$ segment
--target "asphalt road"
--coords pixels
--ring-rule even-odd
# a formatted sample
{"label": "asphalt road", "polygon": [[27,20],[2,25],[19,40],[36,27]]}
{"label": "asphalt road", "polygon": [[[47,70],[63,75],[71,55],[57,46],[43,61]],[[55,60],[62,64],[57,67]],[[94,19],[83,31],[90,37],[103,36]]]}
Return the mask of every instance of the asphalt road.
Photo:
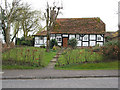
{"label": "asphalt road", "polygon": [[24,80],[3,80],[2,83],[2,88],[118,88],[118,78],[114,78],[116,77],[112,78],[75,78],[59,79],[40,79]]}

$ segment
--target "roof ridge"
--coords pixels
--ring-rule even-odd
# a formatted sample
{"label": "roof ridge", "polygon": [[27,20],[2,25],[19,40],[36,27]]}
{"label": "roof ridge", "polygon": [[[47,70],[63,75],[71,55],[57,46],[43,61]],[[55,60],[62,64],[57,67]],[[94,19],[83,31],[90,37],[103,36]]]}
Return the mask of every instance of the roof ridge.
{"label": "roof ridge", "polygon": [[92,19],[101,18],[99,17],[84,17],[80,18],[56,18],[59,19]]}

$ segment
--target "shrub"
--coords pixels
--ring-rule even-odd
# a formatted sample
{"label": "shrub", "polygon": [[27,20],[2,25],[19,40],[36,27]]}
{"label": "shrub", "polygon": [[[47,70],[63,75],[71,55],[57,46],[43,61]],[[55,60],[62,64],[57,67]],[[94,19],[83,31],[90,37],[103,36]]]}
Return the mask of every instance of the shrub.
{"label": "shrub", "polygon": [[56,49],[56,47],[54,45],[53,48],[54,52]]}
{"label": "shrub", "polygon": [[26,39],[23,37],[21,38],[16,38],[16,45],[24,45],[29,46],[33,46],[34,41],[33,38],[28,37],[31,39]]}
{"label": "shrub", "polygon": [[77,41],[75,38],[71,38],[73,39],[68,40],[68,45],[72,47],[74,49],[77,45],[78,42]]}
{"label": "shrub", "polygon": [[57,46],[58,44],[56,40],[57,39],[51,39],[50,42],[50,47],[52,50],[53,46]]}
{"label": "shrub", "polygon": [[103,59],[101,54],[94,52],[92,52],[92,49],[86,48],[84,49],[68,49],[64,51],[63,52],[62,54],[59,58],[56,65],[59,66],[68,65],[69,64],[73,64],[77,63],[77,64],[81,63],[92,62],[101,62],[102,60]]}
{"label": "shrub", "polygon": [[115,40],[111,40],[113,41],[110,41],[106,43],[105,43],[103,47],[101,47],[101,53],[103,54],[104,60],[111,60],[112,59],[117,60],[119,57],[120,50],[120,46],[119,45],[120,41]]}

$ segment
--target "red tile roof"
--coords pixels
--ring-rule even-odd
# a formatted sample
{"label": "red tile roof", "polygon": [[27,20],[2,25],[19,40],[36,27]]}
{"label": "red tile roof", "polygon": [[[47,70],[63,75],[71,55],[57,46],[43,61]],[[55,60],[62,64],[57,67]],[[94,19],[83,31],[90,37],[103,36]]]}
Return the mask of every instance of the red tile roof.
{"label": "red tile roof", "polygon": [[[75,34],[104,34],[105,32],[105,25],[101,19],[99,18],[59,18],[55,21],[57,22],[54,28],[51,32],[51,34],[55,34],[57,33],[61,34],[59,33]],[[45,33],[47,31],[43,31],[45,32],[37,33],[36,35],[45,35]]]}
{"label": "red tile roof", "polygon": [[39,32],[34,35],[35,36],[40,36],[38,35],[43,36],[47,35],[47,31],[44,30],[44,31]]}

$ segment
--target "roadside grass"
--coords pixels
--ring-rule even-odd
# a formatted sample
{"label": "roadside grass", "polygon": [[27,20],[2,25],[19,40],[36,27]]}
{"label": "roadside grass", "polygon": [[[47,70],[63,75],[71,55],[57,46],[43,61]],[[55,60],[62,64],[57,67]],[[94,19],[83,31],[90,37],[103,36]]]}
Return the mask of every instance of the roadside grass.
{"label": "roadside grass", "polygon": [[26,66],[14,65],[2,65],[2,69],[4,70],[8,69],[7,70],[15,69],[13,70],[18,69],[22,69],[20,70],[25,69],[41,69],[42,67],[41,66],[37,67],[31,66]]}
{"label": "roadside grass", "polygon": [[51,50],[49,53],[45,51],[45,50],[44,48],[32,47],[19,47],[15,48],[3,53],[2,56],[2,63],[3,61],[2,68],[5,69],[33,69],[37,68],[39,69],[48,65],[51,59],[55,56],[57,51],[55,52]]}
{"label": "roadside grass", "polygon": [[111,62],[107,62],[93,63],[89,63],[75,64],[71,64],[63,66],[55,67],[55,69],[62,70],[118,70],[118,65],[120,67],[118,64],[119,63],[120,63],[120,61],[118,62],[119,61],[113,61]]}

